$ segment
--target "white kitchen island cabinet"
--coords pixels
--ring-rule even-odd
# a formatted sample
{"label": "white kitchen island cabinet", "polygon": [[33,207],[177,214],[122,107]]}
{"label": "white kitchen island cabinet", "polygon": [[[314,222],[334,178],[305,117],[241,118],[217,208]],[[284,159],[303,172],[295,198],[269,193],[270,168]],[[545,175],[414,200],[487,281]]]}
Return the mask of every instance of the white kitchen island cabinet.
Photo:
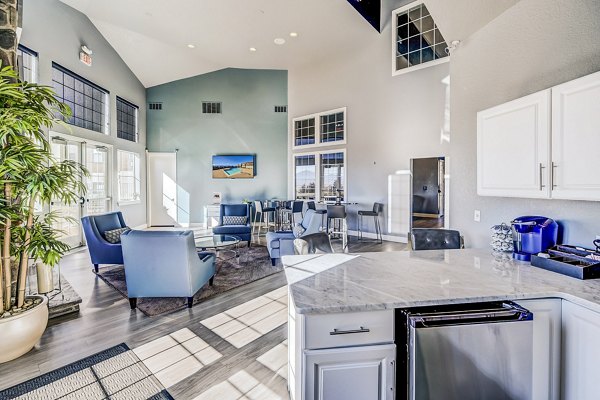
{"label": "white kitchen island cabinet", "polygon": [[533,345],[532,398],[535,399],[560,400],[560,383],[561,331],[561,314],[562,300],[557,298],[549,298],[547,299],[523,300],[516,301],[518,304],[532,312],[534,316],[533,325]]}
{"label": "white kitchen island cabinet", "polygon": [[392,344],[376,346],[365,346],[317,350],[308,350],[304,352],[307,373],[305,399],[310,400],[395,400],[395,368],[396,346]]}
{"label": "white kitchen island cabinet", "polygon": [[562,400],[596,400],[600,398],[600,379],[598,373],[600,369],[600,313],[588,309],[568,301],[563,301],[562,310]]}

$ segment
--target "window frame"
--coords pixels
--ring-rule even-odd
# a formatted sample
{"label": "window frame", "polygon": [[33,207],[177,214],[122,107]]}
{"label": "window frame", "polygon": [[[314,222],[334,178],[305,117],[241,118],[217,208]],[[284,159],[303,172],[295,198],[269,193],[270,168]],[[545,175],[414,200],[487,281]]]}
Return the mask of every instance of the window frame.
{"label": "window frame", "polygon": [[[110,110],[110,92],[106,89],[68,69],[53,61],[51,66],[52,76],[52,84],[54,88],[54,82],[60,83],[54,80],[54,69],[59,70],[63,75],[68,75],[74,79],[80,81],[84,84],[89,86],[93,89],[100,91],[103,95],[103,113],[104,119],[100,125],[102,130],[99,131],[65,121],[69,125],[84,129],[104,135],[109,136],[111,135],[110,126],[110,117],[111,119]],[[62,96],[56,96],[63,104],[65,101],[64,91]],[[59,84],[63,85],[63,91],[65,86],[63,77],[63,82]],[[73,105],[79,105],[74,102],[73,100]],[[92,95],[92,102],[94,101],[93,94]],[[91,96],[84,95],[86,98]],[[74,109],[72,117],[74,118]],[[87,109],[90,108],[83,106]],[[92,121],[91,120],[93,126],[93,119]]]}
{"label": "window frame", "polygon": [[[17,48],[17,57],[20,50],[23,53],[27,54],[32,57],[32,68],[29,69],[32,71],[32,82],[28,83],[39,83],[39,54],[35,51],[26,46],[19,44]],[[22,79],[24,77],[19,77]],[[23,69],[25,68],[23,65]]]}
{"label": "window frame", "polygon": [[[116,135],[117,139],[125,140],[132,143],[139,143],[139,107],[133,103],[119,96],[116,96],[115,105],[115,111],[117,127],[116,128]],[[135,128],[134,139],[133,141],[123,137],[119,137],[119,109],[118,107],[119,101],[129,107],[133,108],[135,112],[134,117],[134,124]]]}
{"label": "window frame", "polygon": [[[392,11],[392,76],[395,76],[442,64],[450,61],[450,53],[445,57],[435,60],[430,61],[398,70],[396,69],[397,49],[397,43],[398,39],[397,35],[398,29],[398,20],[397,15],[405,12],[419,5],[426,5],[424,0],[417,0],[396,9]],[[437,27],[437,24],[434,19],[434,26]],[[445,38],[446,44],[448,44],[447,39]]]}
{"label": "window frame", "polygon": [[[292,118],[291,131],[292,150],[301,150],[313,148],[343,145],[347,144],[348,129],[347,116],[347,108],[346,106],[338,108],[302,116]],[[344,132],[343,140],[333,141],[322,141],[321,138],[322,133],[321,128],[321,117],[333,114],[337,114],[343,112]],[[315,122],[315,144],[296,145],[295,130],[295,126],[296,122],[305,120],[314,118]]]}
{"label": "window frame", "polygon": [[[142,191],[141,184],[141,158],[140,154],[134,151],[127,150],[121,149],[117,149],[116,165],[117,185],[117,204],[120,206],[127,205],[140,204],[141,202]],[[134,170],[133,174],[134,184],[134,196],[135,194],[136,189],[137,191],[138,198],[133,200],[123,200],[121,197],[121,158],[123,153],[132,154],[134,157]],[[137,162],[137,170],[136,167],[136,160]]]}
{"label": "window frame", "polygon": [[324,202],[321,193],[321,155],[326,154],[343,153],[344,161],[344,166],[345,172],[342,179],[344,190],[344,200],[348,199],[348,161],[346,148],[330,148],[332,149],[301,152],[297,152],[292,155],[293,197],[296,198],[296,157],[300,156],[315,155],[315,169],[316,173],[315,180],[315,202]]}

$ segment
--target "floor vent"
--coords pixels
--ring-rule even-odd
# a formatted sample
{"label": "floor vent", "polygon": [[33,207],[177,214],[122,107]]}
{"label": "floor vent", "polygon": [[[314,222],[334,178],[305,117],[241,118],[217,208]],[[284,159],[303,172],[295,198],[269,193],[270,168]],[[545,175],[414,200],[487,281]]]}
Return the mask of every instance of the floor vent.
{"label": "floor vent", "polygon": [[162,102],[152,102],[150,103],[149,104],[149,110],[162,110]]}
{"label": "floor vent", "polygon": [[287,111],[287,106],[274,106],[274,109],[275,113],[286,113]]}
{"label": "floor vent", "polygon": [[222,112],[222,103],[220,102],[213,102],[203,101],[202,104],[202,113],[207,114],[221,114]]}

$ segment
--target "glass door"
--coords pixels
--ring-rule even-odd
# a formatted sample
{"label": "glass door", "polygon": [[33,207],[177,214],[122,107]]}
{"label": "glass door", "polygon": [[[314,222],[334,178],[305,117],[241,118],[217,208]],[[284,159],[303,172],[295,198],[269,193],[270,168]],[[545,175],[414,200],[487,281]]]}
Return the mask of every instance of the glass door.
{"label": "glass door", "polygon": [[[82,232],[80,226],[80,219],[82,215],[82,208],[84,199],[83,196],[78,204],[65,204],[59,200],[55,199],[50,203],[50,211],[58,214],[59,218],[56,219],[52,225],[53,229],[59,230],[61,240],[73,247],[82,246]],[[82,143],[65,139],[60,137],[53,137],[51,140],[51,150],[54,157],[58,162],[68,160],[76,162],[81,162],[82,154],[81,150]]]}
{"label": "glass door", "polygon": [[91,175],[86,178],[86,185],[87,191],[84,211],[86,215],[92,215],[104,213],[110,211],[110,203],[111,199],[108,192],[109,185],[108,176],[108,158],[109,154],[107,146],[84,144],[85,148],[85,165]]}
{"label": "glass door", "polygon": [[80,201],[76,204],[67,205],[57,200],[51,201],[50,211],[57,212],[60,216],[52,227],[63,232],[61,240],[73,247],[84,245],[80,221],[82,216],[99,214],[111,211],[111,204],[109,174],[109,158],[110,152],[108,147],[100,144],[92,144],[74,139],[69,139],[59,136],[53,136],[51,140],[51,149],[54,156],[57,161],[69,160],[81,163],[89,170],[89,176],[84,178],[84,183],[87,190],[85,196],[80,193]]}

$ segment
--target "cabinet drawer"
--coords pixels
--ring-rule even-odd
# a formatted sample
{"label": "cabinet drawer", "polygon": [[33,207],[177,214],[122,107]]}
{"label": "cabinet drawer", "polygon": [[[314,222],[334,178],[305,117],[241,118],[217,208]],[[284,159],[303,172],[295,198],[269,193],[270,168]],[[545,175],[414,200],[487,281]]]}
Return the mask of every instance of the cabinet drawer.
{"label": "cabinet drawer", "polygon": [[343,313],[312,315],[305,315],[305,333],[306,349],[314,349],[353,346],[369,344],[392,343],[394,339],[394,315],[393,310],[384,310],[382,311],[376,311],[352,313]]}

